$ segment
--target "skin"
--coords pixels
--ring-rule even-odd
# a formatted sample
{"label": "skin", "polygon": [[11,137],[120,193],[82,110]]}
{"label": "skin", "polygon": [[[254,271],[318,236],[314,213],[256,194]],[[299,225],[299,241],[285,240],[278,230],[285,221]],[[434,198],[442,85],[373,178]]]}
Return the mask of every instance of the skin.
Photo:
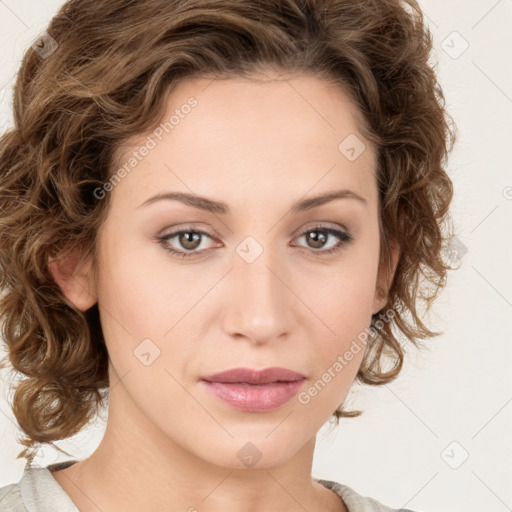
{"label": "skin", "polygon": [[[52,474],[82,512],[103,510],[148,511],[170,510],[223,512],[304,511],[346,511],[341,498],[311,479],[316,434],[344,399],[357,373],[365,350],[360,350],[307,405],[295,398],[277,409],[258,414],[234,409],[205,390],[199,378],[241,365],[258,369],[279,366],[307,375],[301,391],[308,390],[370,324],[372,314],[384,308],[385,300],[376,286],[389,287],[399,254],[395,247],[390,274],[379,268],[379,219],[375,148],[358,130],[355,107],[340,89],[311,76],[294,75],[265,83],[241,78],[218,80],[196,78],[185,81],[170,94],[165,120],[192,95],[199,103],[111,192],[111,211],[99,234],[97,268],[91,260],[77,266],[72,258],[50,262],[50,268],[67,297],[82,311],[99,302],[102,326],[110,358],[111,389],[107,430],[97,450],[87,459]],[[209,232],[195,243],[196,256],[184,260],[167,252],[155,237],[188,227]],[[230,215],[212,214],[175,201],[160,201],[139,207],[148,197],[167,191],[192,193],[227,203]],[[295,215],[289,211],[298,200],[340,189],[349,189],[364,198],[367,204],[347,197]],[[336,236],[328,234],[323,245],[309,239],[316,224],[349,232],[355,239],[330,256],[320,253],[341,243]],[[349,161],[337,147],[350,134],[356,134],[367,148],[355,161]],[[147,367],[133,353],[146,337],[160,349],[160,355]],[[250,264],[235,249],[250,235],[264,251]],[[236,455],[250,441],[262,458],[250,469]],[[119,153],[121,166],[149,134],[142,135]],[[177,237],[162,243],[187,253],[186,240]]]}

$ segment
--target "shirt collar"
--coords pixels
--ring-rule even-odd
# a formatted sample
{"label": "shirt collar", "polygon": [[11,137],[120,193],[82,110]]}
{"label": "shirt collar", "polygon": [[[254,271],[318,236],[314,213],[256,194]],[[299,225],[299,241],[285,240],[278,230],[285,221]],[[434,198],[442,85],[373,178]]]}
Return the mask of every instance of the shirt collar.
{"label": "shirt collar", "polygon": [[50,470],[55,465],[47,467],[34,466],[29,462],[27,462],[20,483],[20,490],[23,502],[28,512],[80,512],[68,495],[55,479]]}

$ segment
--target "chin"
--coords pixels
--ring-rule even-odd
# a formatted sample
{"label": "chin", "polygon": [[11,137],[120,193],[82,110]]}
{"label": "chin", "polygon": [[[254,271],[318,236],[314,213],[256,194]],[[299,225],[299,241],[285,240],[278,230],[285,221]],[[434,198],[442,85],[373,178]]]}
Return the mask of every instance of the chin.
{"label": "chin", "polygon": [[[194,453],[203,459],[215,465],[235,470],[244,469],[269,469],[283,464],[292,458],[301,447],[301,443],[292,443],[288,436],[286,440],[275,432],[269,435],[272,429],[265,428],[257,437],[252,435],[231,437],[226,433],[221,434],[227,438],[223,440],[210,437],[208,446],[202,443],[194,445]],[[204,443],[208,442],[203,438]]]}

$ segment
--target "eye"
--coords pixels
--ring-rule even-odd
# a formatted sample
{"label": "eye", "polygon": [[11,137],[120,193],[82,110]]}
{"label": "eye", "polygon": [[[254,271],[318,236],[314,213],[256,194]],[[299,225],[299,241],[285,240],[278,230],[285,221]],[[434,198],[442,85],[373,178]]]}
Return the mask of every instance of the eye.
{"label": "eye", "polygon": [[306,243],[316,249],[322,249],[330,237],[334,237],[338,239],[338,243],[328,249],[318,250],[313,250],[312,253],[318,253],[319,256],[330,254],[337,252],[344,248],[345,245],[353,241],[353,237],[350,233],[326,226],[319,225],[311,228],[303,232],[298,238],[299,239],[305,236]]}
{"label": "eye", "polygon": [[[209,248],[205,248],[198,250],[202,244],[203,237],[214,238],[208,233],[204,231],[190,228],[184,228],[161,237],[157,237],[160,244],[167,251],[181,258],[185,258],[197,256],[202,253],[209,250]],[[298,238],[306,237],[306,243],[313,247],[310,251],[319,256],[335,253],[340,250],[347,244],[353,241],[353,236],[348,232],[325,226],[318,225],[311,228],[303,232]],[[322,249],[329,237],[337,238],[338,242],[332,247],[328,249]],[[184,250],[174,249],[170,243],[173,239],[177,239],[175,243],[178,243]]]}
{"label": "eye", "polygon": [[[182,258],[196,256],[201,252],[203,252],[208,249],[203,249],[203,251],[196,251],[201,244],[201,238],[204,237],[212,238],[207,232],[200,230],[189,228],[183,228],[183,229],[176,231],[162,237],[158,237],[159,242],[165,250]],[[177,237],[177,241],[187,252],[173,249],[168,242]]]}

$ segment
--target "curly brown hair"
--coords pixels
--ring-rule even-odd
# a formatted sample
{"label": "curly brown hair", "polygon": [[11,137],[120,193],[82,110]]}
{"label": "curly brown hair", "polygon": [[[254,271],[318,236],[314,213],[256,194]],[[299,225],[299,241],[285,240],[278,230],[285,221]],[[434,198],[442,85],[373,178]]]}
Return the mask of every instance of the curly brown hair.
{"label": "curly brown hair", "polygon": [[[96,235],[108,212],[109,194],[100,202],[93,191],[105,184],[113,172],[116,152],[127,139],[158,124],[169,92],[185,79],[195,76],[246,76],[265,69],[311,74],[341,86],[355,103],[364,121],[365,136],[377,146],[381,245],[380,265],[390,265],[389,241],[396,240],[402,249],[388,294],[386,309],[395,312],[387,322],[377,312],[371,319],[371,338],[355,381],[376,386],[397,378],[405,357],[399,336],[419,348],[421,340],[441,334],[423,324],[417,306],[423,304],[427,311],[445,283],[449,263],[443,259],[445,243],[454,237],[443,230],[450,225],[449,207],[454,191],[444,166],[455,139],[455,125],[445,109],[445,100],[431,63],[432,38],[416,0],[146,0],[67,1],[52,20],[42,41],[52,50],[48,56],[29,48],[24,56],[14,89],[14,125],[0,140],[0,321],[8,355],[2,362],[23,377],[16,384],[11,406],[25,437],[21,442],[26,448],[18,457],[34,458],[30,451],[38,443],[49,443],[76,434],[93,419],[108,395],[108,356],[99,318],[98,303],[83,313],[68,301],[48,270],[48,260],[79,248],[84,260],[96,254]],[[342,403],[332,416],[358,416],[363,411],[345,411]]]}

